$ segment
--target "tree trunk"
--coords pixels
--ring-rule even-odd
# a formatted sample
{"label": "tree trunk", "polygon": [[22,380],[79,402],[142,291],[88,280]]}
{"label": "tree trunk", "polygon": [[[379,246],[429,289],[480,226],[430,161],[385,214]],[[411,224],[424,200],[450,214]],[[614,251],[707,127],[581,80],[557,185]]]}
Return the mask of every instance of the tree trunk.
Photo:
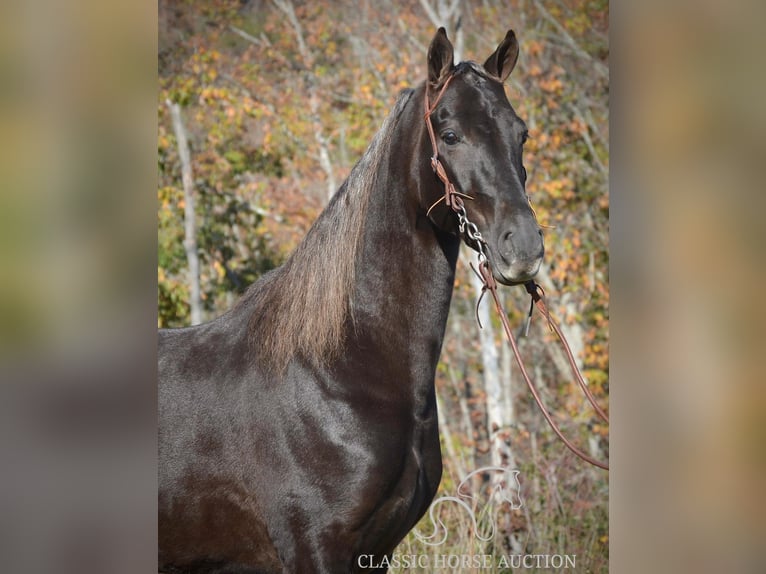
{"label": "tree trunk", "polygon": [[181,115],[180,106],[166,99],[166,104],[170,110],[174,132],[176,137],[181,165],[185,207],[184,206],[185,231],[184,247],[188,263],[188,280],[190,291],[190,309],[191,325],[202,323],[202,312],[199,270],[199,259],[197,251],[194,191],[192,169],[187,136]]}
{"label": "tree trunk", "polygon": [[462,14],[462,4],[461,0],[433,0],[433,2],[426,0],[420,0],[420,3],[432,23],[436,27],[444,27],[453,44],[455,62],[461,62],[464,50],[464,34],[461,20]]}
{"label": "tree trunk", "polygon": [[[483,327],[479,330],[486,400],[487,424],[492,466],[506,466],[515,467],[515,460],[503,431],[507,429],[511,421],[507,420],[508,402],[504,395],[510,391],[510,385],[502,385],[501,368],[496,338],[490,315],[491,301],[485,298],[478,310],[478,317]],[[483,285],[481,281],[475,274],[471,272],[471,279],[478,298],[481,293]],[[501,479],[502,475],[497,473],[496,479]]]}
{"label": "tree trunk", "polygon": [[309,112],[310,118],[314,127],[314,136],[318,146],[318,159],[320,166],[326,175],[327,195],[327,202],[331,198],[338,188],[329,149],[329,141],[324,132],[319,112],[320,99],[313,70],[313,63],[314,59],[305,41],[302,27],[297,17],[291,0],[273,0],[275,6],[286,16],[295,35],[299,50],[306,72],[306,79],[308,92]]}

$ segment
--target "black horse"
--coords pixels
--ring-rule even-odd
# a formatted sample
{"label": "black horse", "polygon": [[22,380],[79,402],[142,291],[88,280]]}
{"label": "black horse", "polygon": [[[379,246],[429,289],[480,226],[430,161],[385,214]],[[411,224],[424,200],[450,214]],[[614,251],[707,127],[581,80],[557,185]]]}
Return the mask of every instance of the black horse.
{"label": "black horse", "polygon": [[389,555],[427,509],[436,492],[442,474],[434,380],[449,308],[461,238],[455,213],[440,201],[445,189],[431,167],[433,151],[423,113],[428,93],[435,94],[450,80],[431,116],[440,158],[457,191],[474,199],[464,201],[469,218],[482,233],[496,280],[510,286],[534,277],[543,257],[542,234],[527,200],[522,152],[527,130],[507,99],[503,86],[518,58],[518,41],[511,30],[483,66],[471,61],[453,65],[453,48],[442,28],[429,46],[427,80],[417,88],[403,91],[372,143],[289,260],[254,284],[233,309],[214,321],[190,328],[159,332],[159,567],[164,572],[345,573],[359,571]]}

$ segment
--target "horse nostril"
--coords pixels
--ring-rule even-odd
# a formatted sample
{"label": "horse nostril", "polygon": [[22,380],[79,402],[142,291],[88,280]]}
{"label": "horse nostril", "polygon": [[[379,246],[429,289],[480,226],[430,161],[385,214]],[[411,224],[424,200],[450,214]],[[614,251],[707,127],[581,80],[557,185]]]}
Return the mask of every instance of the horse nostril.
{"label": "horse nostril", "polygon": [[506,241],[510,241],[512,236],[513,236],[513,231],[508,231],[504,236],[504,240]]}
{"label": "horse nostril", "polygon": [[543,235],[542,230],[540,229],[538,229],[538,234],[541,238]]}

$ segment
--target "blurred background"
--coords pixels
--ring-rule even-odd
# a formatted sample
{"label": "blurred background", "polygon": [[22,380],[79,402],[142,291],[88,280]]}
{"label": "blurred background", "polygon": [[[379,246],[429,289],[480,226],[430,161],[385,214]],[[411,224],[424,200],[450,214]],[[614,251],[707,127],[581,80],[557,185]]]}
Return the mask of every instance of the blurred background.
{"label": "blurred background", "polygon": [[616,571],[693,572],[756,572],[764,570],[766,558],[763,554],[766,463],[766,388],[763,285],[766,228],[763,224],[766,139],[766,78],[759,60],[766,47],[759,29],[766,16],[766,5],[760,2],[707,0],[700,2],[612,2],[612,156],[610,175],[611,217],[611,345],[612,464],[610,497],[611,565]]}
{"label": "blurred background", "polygon": [[[425,51],[437,24],[444,25],[463,58],[483,61],[511,26],[520,37],[521,57],[507,87],[510,100],[532,129],[525,159],[532,202],[546,228],[547,266],[540,278],[601,404],[608,407],[614,428],[603,429],[559,370],[557,352],[539,318],[521,348],[545,388],[544,398],[568,434],[587,449],[610,459],[609,485],[603,472],[587,468],[554,440],[525,392],[489,318],[480,334],[472,316],[476,293],[463,256],[437,384],[443,413],[444,493],[469,471],[500,458],[518,468],[524,507],[518,512],[501,508],[496,552],[578,553],[578,572],[763,572],[764,402],[763,205],[764,147],[763,3],[745,0],[688,2],[438,2],[132,2],[120,7],[87,0],[6,2],[0,9],[0,254],[0,394],[0,553],[8,572],[151,572],[156,564],[155,327],[191,323],[191,283],[187,274],[184,181],[178,134],[186,133],[195,211],[200,319],[209,319],[229,306],[247,284],[288,255],[368,142],[400,89],[423,78]],[[476,549],[456,512],[448,546]],[[518,325],[528,305],[520,293],[505,289],[507,308]],[[420,552],[410,538],[401,550]]]}

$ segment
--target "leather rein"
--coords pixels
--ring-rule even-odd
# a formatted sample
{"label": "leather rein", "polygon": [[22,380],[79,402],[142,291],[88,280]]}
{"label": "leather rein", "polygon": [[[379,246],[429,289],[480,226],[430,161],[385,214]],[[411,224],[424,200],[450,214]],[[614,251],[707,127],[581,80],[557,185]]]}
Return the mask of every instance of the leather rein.
{"label": "leather rein", "polygon": [[[437,205],[443,201],[458,216],[459,232],[468,245],[478,252],[478,271],[474,270],[483,284],[477,307],[486,292],[490,293],[501,320],[506,337],[512,349],[521,373],[529,389],[547,422],[555,433],[572,452],[585,461],[600,468],[608,470],[608,464],[591,457],[576,446],[564,435],[546,408],[537,389],[528,374],[497,292],[498,285],[494,278],[487,254],[488,245],[475,225],[468,219],[464,199],[473,199],[471,196],[458,192],[448,176],[439,158],[437,144],[431,117],[454,75],[450,75],[444,82],[434,101],[430,103],[429,92],[429,82],[426,82],[424,102],[425,106],[424,118],[433,149],[431,160],[432,167],[437,176],[444,183],[444,194],[428,210],[427,215]],[[547,321],[549,326],[556,334],[564,349],[571,369],[580,387],[600,418],[609,423],[608,416],[598,404],[589,389],[577,365],[573,354],[562,332],[550,313],[545,302],[543,289],[530,279],[524,285],[532,300],[525,328],[525,333],[528,329],[535,305]]]}

